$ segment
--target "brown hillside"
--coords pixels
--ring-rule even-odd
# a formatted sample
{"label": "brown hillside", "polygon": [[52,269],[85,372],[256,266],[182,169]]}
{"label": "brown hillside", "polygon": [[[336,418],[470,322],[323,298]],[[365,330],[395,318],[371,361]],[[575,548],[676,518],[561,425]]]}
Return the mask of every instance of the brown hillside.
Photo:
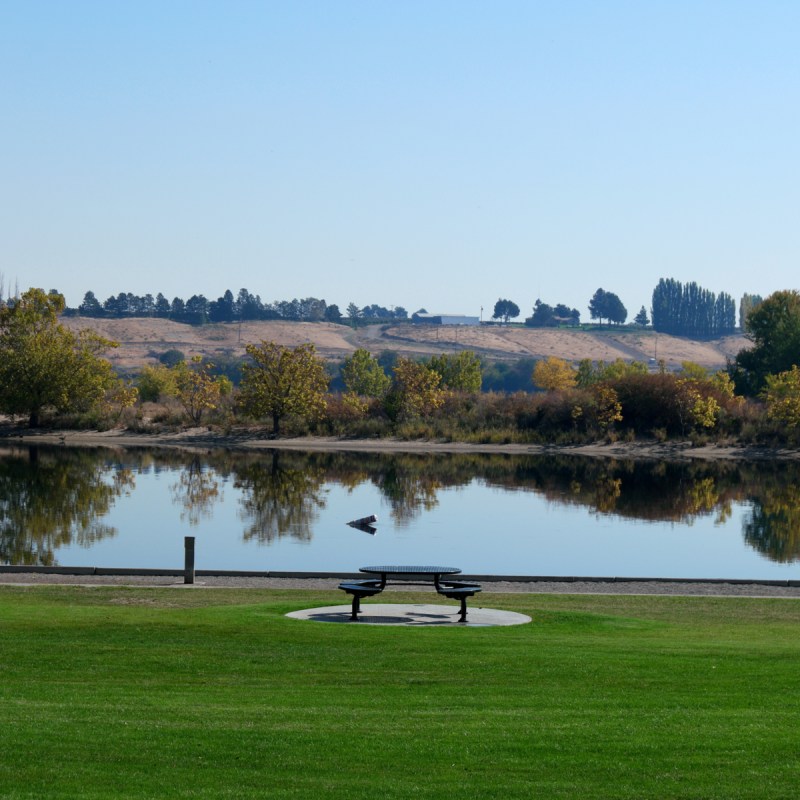
{"label": "brown hillside", "polygon": [[107,319],[75,318],[62,318],[63,324],[73,330],[88,328],[119,343],[119,347],[109,352],[108,357],[115,366],[126,370],[137,369],[146,364],[156,362],[159,354],[171,349],[181,350],[188,359],[196,354],[212,359],[244,358],[246,344],[267,340],[292,347],[311,341],[325,359],[344,358],[355,349],[344,337],[351,329],[329,323],[253,322],[191,326],[157,318]]}
{"label": "brown hillside", "polygon": [[370,326],[355,331],[345,326],[326,323],[306,323],[273,321],[218,324],[195,327],[161,319],[137,318],[126,320],[105,320],[78,317],[61,319],[71,329],[90,328],[121,345],[108,355],[115,366],[133,371],[148,363],[154,363],[161,352],[176,348],[188,356],[201,355],[211,359],[243,358],[246,344],[266,340],[289,346],[310,342],[314,344],[321,356],[329,360],[340,360],[361,346],[376,354],[388,349],[412,357],[469,348],[490,359],[556,356],[572,362],[587,358],[597,361],[663,359],[669,367],[678,368],[683,361],[692,361],[709,368],[721,368],[749,342],[739,335],[708,341],[700,341],[636,330],[580,331],[494,326],[418,326],[414,325]]}

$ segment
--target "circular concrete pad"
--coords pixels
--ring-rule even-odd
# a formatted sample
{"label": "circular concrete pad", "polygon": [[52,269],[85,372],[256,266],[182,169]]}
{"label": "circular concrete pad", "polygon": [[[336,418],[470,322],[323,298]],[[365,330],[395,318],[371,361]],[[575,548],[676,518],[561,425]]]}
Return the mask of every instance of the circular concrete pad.
{"label": "circular concrete pad", "polygon": [[432,605],[428,604],[362,604],[357,623],[351,620],[352,605],[344,605],[299,610],[286,614],[290,618],[324,622],[349,623],[355,625],[396,625],[417,626],[450,625],[478,627],[519,625],[531,622],[531,618],[524,614],[492,609],[468,607],[466,624],[459,622],[459,606]]}

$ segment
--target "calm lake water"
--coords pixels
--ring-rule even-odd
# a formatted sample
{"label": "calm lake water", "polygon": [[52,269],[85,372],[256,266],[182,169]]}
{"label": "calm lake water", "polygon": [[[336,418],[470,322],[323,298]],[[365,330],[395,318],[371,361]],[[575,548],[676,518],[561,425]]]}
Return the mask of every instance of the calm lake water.
{"label": "calm lake water", "polygon": [[[183,536],[196,536],[197,569],[350,571],[369,563],[439,563],[457,566],[470,573],[569,576],[800,579],[800,470],[793,464],[630,462],[556,456],[437,455],[213,451],[203,455],[151,449],[117,451],[35,447],[0,447],[0,562],[7,564],[161,568],[183,566]],[[374,535],[347,526],[346,521],[373,514],[379,517]]]}

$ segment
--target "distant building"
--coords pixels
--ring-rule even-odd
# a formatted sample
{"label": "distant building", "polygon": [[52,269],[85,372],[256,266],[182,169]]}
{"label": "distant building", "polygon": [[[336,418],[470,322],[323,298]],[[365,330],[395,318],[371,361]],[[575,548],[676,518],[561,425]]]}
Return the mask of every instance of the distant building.
{"label": "distant building", "polygon": [[412,322],[416,324],[445,325],[479,325],[480,321],[479,317],[449,314],[416,313],[412,315]]}

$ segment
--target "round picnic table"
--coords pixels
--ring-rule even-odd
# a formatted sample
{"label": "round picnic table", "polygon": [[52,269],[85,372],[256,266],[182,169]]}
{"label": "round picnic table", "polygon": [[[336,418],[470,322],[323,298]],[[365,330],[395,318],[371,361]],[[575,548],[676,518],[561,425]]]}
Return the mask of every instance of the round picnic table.
{"label": "round picnic table", "polygon": [[369,566],[358,568],[361,573],[380,575],[380,584],[376,587],[377,581],[363,581],[364,584],[373,584],[369,588],[361,590],[356,585],[340,586],[343,590],[354,594],[352,619],[357,619],[358,607],[357,592],[374,594],[383,590],[387,584],[387,577],[399,578],[397,584],[417,585],[414,579],[425,579],[425,583],[432,580],[437,593],[453,599],[459,599],[461,606],[459,621],[466,622],[467,611],[466,600],[482,590],[479,584],[447,581],[441,584],[440,579],[444,576],[461,574],[461,568],[444,566],[392,565],[382,565],[380,566]]}
{"label": "round picnic table", "polygon": [[415,579],[428,581],[432,580],[435,588],[439,592],[441,576],[461,574],[461,568],[442,566],[383,565],[382,565],[380,566],[369,566],[358,568],[361,573],[381,575],[381,589],[387,585],[387,577],[400,578],[399,583],[413,583]]}
{"label": "round picnic table", "polygon": [[359,572],[371,574],[381,575],[382,584],[386,582],[388,576],[407,576],[411,578],[425,578],[432,579],[434,584],[438,586],[439,578],[444,575],[453,575],[461,573],[461,568],[441,566],[384,565],[381,566],[367,566],[359,568]]}

